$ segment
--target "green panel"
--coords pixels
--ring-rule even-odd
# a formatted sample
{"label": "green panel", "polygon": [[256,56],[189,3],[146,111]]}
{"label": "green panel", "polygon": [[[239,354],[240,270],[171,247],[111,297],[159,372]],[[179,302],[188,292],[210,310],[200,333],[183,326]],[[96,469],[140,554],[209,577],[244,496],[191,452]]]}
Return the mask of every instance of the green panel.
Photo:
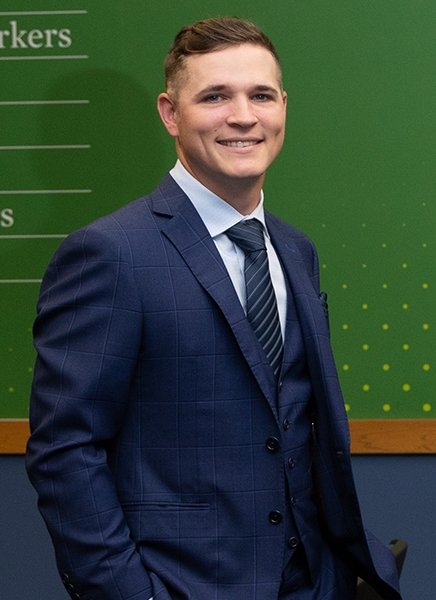
{"label": "green panel", "polygon": [[173,140],[168,137],[158,119],[154,101],[163,84],[162,61],[175,34],[185,23],[218,14],[236,14],[257,21],[271,37],[282,57],[285,86],[289,95],[287,145],[269,173],[265,188],[268,207],[309,234],[319,246],[323,287],[329,294],[332,338],[349,414],[353,418],[435,418],[435,285],[433,276],[436,253],[434,240],[436,172],[436,47],[435,43],[436,3],[432,0],[331,0],[281,0],[267,4],[259,0],[203,1],[145,0],[78,0],[73,8],[68,0],[2,0],[0,12],[0,180],[0,417],[26,417],[33,353],[30,332],[40,280],[47,262],[65,234],[151,190],[174,161]]}
{"label": "green panel", "polygon": [[34,359],[31,331],[34,314],[34,306],[36,302],[38,293],[38,286],[30,283],[24,284],[17,283],[9,285],[0,285],[1,298],[0,328],[1,332],[1,375],[0,384],[1,418],[25,418],[28,413],[28,398],[31,381]]}

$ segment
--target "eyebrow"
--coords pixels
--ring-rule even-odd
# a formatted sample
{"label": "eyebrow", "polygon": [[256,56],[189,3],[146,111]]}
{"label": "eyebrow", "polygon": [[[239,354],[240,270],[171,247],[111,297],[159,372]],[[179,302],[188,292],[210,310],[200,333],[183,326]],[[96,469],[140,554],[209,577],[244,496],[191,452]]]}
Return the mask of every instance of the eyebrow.
{"label": "eyebrow", "polygon": [[195,98],[201,99],[203,97],[209,94],[213,94],[221,92],[228,89],[228,85],[220,84],[215,84],[217,85],[212,84],[212,85],[206,87],[200,90],[195,96]]}

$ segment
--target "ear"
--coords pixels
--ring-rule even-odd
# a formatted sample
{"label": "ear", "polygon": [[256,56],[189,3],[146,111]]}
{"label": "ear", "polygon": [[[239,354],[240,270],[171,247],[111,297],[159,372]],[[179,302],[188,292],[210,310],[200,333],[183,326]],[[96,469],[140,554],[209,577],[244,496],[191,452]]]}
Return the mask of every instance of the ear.
{"label": "ear", "polygon": [[282,91],[282,100],[283,104],[284,116],[285,123],[286,123],[287,111],[287,102],[288,98],[287,93],[286,91]]}
{"label": "ear", "polygon": [[161,119],[169,134],[174,137],[178,137],[178,127],[176,121],[176,112],[174,104],[167,93],[165,92],[160,94],[159,95],[157,101],[157,108]]}

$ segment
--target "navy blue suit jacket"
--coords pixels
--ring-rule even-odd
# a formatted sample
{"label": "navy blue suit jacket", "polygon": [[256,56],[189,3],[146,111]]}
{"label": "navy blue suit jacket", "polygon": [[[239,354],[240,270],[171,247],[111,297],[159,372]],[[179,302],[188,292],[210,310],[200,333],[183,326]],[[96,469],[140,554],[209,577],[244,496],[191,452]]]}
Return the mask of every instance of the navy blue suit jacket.
{"label": "navy blue suit jacket", "polygon": [[[285,510],[283,465],[293,428],[283,429],[284,420],[292,421],[291,382],[288,373],[290,336],[286,337],[279,392],[269,364],[244,314],[222,260],[198,213],[169,175],[153,193],[71,235],[57,251],[44,277],[34,331],[37,356],[31,403],[31,434],[27,456],[28,471],[39,496],[39,505],[54,542],[58,566],[67,589],[81,597],[96,600],[209,600],[277,600],[285,544],[283,527],[267,518],[272,510]],[[303,234],[268,213],[266,223],[296,303],[316,406],[316,444],[312,466],[308,464],[307,477],[315,478],[320,512],[331,544],[348,555],[359,571],[386,599],[399,600],[395,570],[389,551],[363,529],[350,466],[348,426],[331,350],[324,296],[319,292],[317,255],[312,244]],[[265,441],[270,435],[280,439],[280,452],[265,452]]]}

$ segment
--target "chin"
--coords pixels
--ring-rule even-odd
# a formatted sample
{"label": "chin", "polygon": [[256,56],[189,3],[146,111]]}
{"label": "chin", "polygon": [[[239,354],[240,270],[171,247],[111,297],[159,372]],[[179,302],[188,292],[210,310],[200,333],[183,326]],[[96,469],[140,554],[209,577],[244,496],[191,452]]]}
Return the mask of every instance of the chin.
{"label": "chin", "polygon": [[[250,178],[263,176],[267,168],[267,165],[251,164],[242,164],[238,165],[231,165],[226,171],[226,175],[243,178],[249,177]],[[223,171],[223,175],[225,174]]]}
{"label": "chin", "polygon": [[256,169],[252,169],[248,170],[242,170],[232,173],[232,177],[237,180],[257,180],[264,177],[265,171],[266,170]]}

